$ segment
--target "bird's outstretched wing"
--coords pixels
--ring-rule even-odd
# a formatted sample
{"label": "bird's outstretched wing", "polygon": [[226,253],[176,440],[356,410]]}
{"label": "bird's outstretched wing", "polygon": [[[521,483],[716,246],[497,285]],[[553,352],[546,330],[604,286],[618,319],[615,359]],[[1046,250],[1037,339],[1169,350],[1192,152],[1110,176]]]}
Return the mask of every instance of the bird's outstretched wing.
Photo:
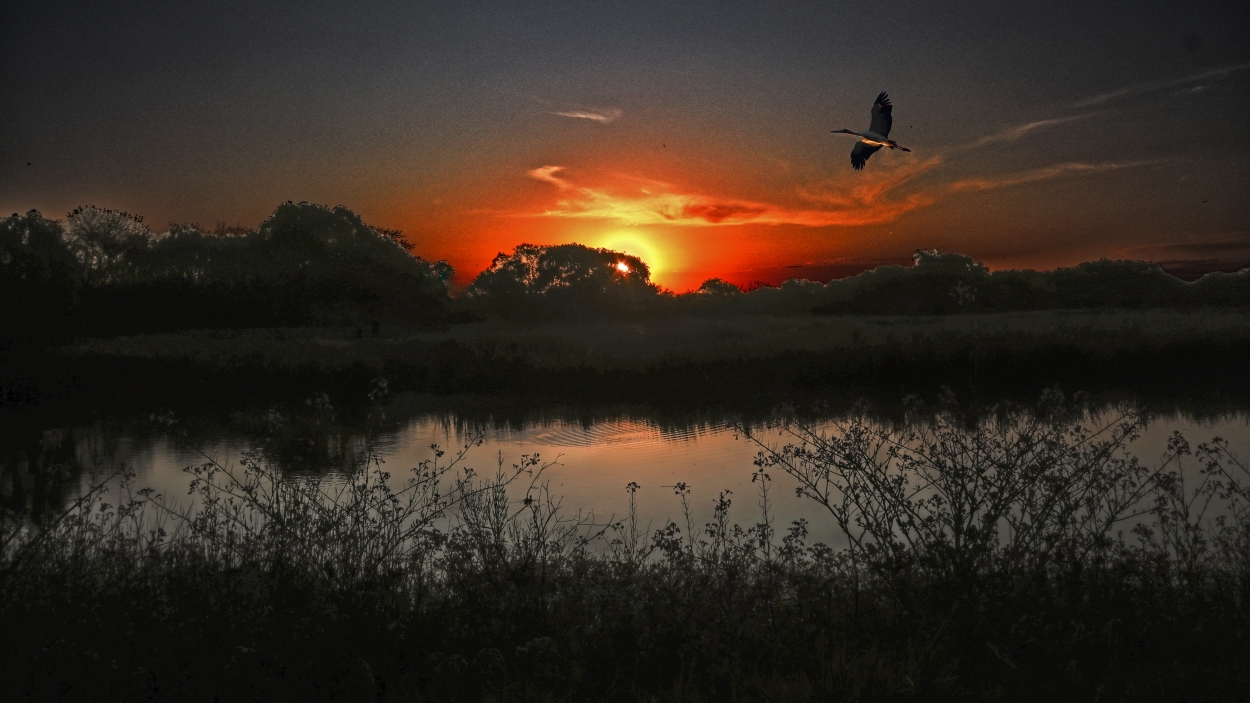
{"label": "bird's outstretched wing", "polygon": [[872,117],[870,131],[884,136],[888,136],[892,125],[892,105],[886,92],[881,92],[877,98],[871,111]]}
{"label": "bird's outstretched wing", "polygon": [[874,153],[883,147],[877,146],[871,146],[858,141],[853,149],[851,153],[851,161],[852,165],[855,170],[862,170],[868,158]]}

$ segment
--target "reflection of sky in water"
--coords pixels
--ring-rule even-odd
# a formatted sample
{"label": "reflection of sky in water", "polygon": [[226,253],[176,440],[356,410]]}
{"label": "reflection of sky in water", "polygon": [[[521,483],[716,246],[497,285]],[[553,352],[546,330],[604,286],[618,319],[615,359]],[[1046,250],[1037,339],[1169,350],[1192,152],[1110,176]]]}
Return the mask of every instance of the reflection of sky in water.
{"label": "reflection of sky in water", "polygon": [[[526,454],[537,454],[545,462],[555,462],[542,475],[568,512],[592,509],[598,519],[621,518],[627,508],[626,483],[635,482],[642,486],[637,495],[640,520],[656,529],[669,519],[681,522],[680,504],[671,487],[681,481],[691,487],[695,524],[700,527],[711,518],[713,502],[721,490],[732,490],[732,520],[746,527],[759,519],[757,488],[750,480],[758,447],[723,424],[674,429],[659,427],[645,420],[617,419],[588,424],[557,422],[532,425],[520,430],[485,429],[483,445],[470,449],[463,464],[482,474],[493,473],[500,459],[506,468]],[[188,480],[184,467],[207,461],[196,449],[178,446],[166,438],[158,438],[139,450],[126,437],[107,437],[92,432],[82,433],[78,451],[84,459],[95,451],[132,465],[139,474],[139,485],[152,487],[169,497],[186,500]],[[1233,452],[1243,459],[1250,458],[1250,414],[1242,413],[1211,421],[1197,421],[1178,416],[1153,418],[1130,449],[1147,466],[1157,466],[1165,452],[1168,438],[1179,429],[1193,446],[1217,436],[1227,439]],[[401,480],[408,469],[432,457],[431,443],[447,451],[446,461],[470,436],[452,423],[433,417],[413,419],[402,431],[380,438],[376,449],[386,462],[385,469]],[[809,521],[810,540],[839,544],[832,521],[814,503],[794,496],[795,483],[786,476],[773,471],[772,507],[779,536],[792,520],[803,516]],[[246,440],[230,437],[205,446],[204,451],[224,463],[235,463],[248,446]],[[774,445],[786,441],[777,431],[756,430],[755,437]],[[523,488],[513,493],[520,499]]]}

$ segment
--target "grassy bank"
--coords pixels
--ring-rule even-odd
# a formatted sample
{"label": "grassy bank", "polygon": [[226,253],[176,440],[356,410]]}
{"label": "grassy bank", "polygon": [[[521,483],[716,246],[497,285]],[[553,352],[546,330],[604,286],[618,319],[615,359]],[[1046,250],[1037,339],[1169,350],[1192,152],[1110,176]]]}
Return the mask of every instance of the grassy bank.
{"label": "grassy bank", "polygon": [[668,318],[641,325],[617,322],[479,323],[458,325],[439,333],[386,329],[377,337],[357,338],[355,328],[221,331],[84,340],[50,354],[42,351],[14,362],[4,385],[7,405],[20,406],[70,399],[79,404],[92,398],[146,405],[190,402],[201,408],[220,400],[222,387],[234,389],[229,401],[301,400],[324,391],[339,404],[362,403],[378,377],[387,379],[391,391],[451,396],[474,394],[521,400],[520,404],[645,404],[658,409],[693,406],[741,412],[766,412],[781,402],[804,406],[819,400],[850,403],[865,398],[937,393],[942,386],[958,389],[961,395],[1029,398],[1054,385],[1094,392],[1137,391],[1162,403],[1245,399],[1250,393],[1250,379],[1239,360],[1250,354],[1250,313],[1235,311],[1180,312],[1179,311],[1045,312],[925,317],[833,317],[802,315],[782,317]]}
{"label": "grassy bank", "polygon": [[[466,471],[467,458],[444,455],[393,477],[371,460],[345,480],[287,476],[272,471],[264,453],[188,469],[198,507],[184,513],[174,498],[110,486],[41,526],[7,522],[0,562],[0,632],[4,633],[6,689],[28,699],[323,700],[935,700],[1236,700],[1250,685],[1245,662],[1250,571],[1247,466],[1218,442],[1192,447],[1177,437],[1163,463],[1147,467],[1123,451],[1141,425],[1132,416],[1103,427],[1082,427],[1077,417],[1052,403],[1035,412],[1002,411],[975,422],[952,411],[914,429],[886,430],[851,420],[829,437],[792,424],[785,446],[760,448],[753,496],[693,496],[681,483],[673,488],[682,501],[715,500],[713,521],[697,527],[685,516],[650,534],[634,520],[585,516],[560,507],[533,459],[489,472]],[[775,526],[769,516],[771,474],[792,474],[816,509],[813,518],[838,523],[849,546],[840,550],[805,543],[806,524]],[[747,528],[734,524],[743,504],[755,504]]]}

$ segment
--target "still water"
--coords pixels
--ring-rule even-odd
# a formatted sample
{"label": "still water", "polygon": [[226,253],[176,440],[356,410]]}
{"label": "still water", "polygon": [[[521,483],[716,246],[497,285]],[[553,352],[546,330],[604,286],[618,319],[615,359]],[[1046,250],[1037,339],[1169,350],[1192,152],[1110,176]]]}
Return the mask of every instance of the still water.
{"label": "still water", "polygon": [[[671,519],[682,522],[680,504],[672,488],[680,481],[690,487],[695,526],[701,526],[711,517],[713,502],[721,491],[730,490],[732,520],[746,527],[760,520],[758,484],[753,484],[754,460],[761,447],[729,423],[713,421],[672,428],[646,418],[621,416],[589,422],[533,421],[518,427],[476,427],[451,415],[415,415],[375,440],[373,451],[385,461],[385,469],[397,476],[433,455],[432,444],[448,450],[444,462],[474,436],[482,441],[468,450],[462,464],[482,475],[521,461],[522,456],[537,454],[546,467],[541,476],[568,514],[592,511],[597,523],[621,519],[628,509],[627,483],[638,483],[637,502],[640,524],[656,529]],[[255,443],[244,434],[223,430],[217,435],[191,441],[173,431],[94,426],[44,432],[43,445],[60,443],[62,456],[81,467],[129,465],[137,472],[137,484],[154,488],[170,499],[186,500],[189,478],[183,468],[213,459],[228,466]],[[1159,464],[1173,431],[1180,431],[1194,445],[1219,436],[1229,441],[1230,450],[1244,461],[1250,454],[1250,412],[1240,411],[1199,419],[1177,414],[1153,417],[1129,450],[1148,466]],[[840,542],[831,520],[811,501],[795,497],[793,479],[773,471],[770,499],[773,523],[779,533],[800,516],[809,520],[810,541]],[[4,470],[9,476],[0,489],[11,508],[30,499],[13,493],[31,488],[10,460]],[[339,446],[338,455],[364,451],[361,437],[344,430],[316,441]],[[63,491],[51,501],[63,504],[87,486],[86,470],[75,477],[68,476]],[[777,447],[787,440],[777,429],[755,429],[754,438]],[[519,501],[529,478],[513,492]],[[836,418],[824,421],[825,429],[835,430]],[[333,479],[338,472],[331,466],[321,469]]]}

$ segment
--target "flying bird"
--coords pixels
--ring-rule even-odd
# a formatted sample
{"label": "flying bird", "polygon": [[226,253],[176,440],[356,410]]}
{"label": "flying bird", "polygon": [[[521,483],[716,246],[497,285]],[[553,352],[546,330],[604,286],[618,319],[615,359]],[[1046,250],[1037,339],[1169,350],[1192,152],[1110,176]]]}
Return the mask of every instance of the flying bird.
{"label": "flying bird", "polygon": [[851,153],[851,162],[854,170],[862,170],[868,158],[874,153],[884,146],[894,149],[910,152],[910,149],[900,146],[894,141],[887,138],[892,124],[892,105],[886,92],[881,92],[877,98],[871,111],[872,117],[870,128],[862,132],[856,132],[848,129],[836,130],[831,133],[845,133],[860,136],[860,141],[856,144]]}

